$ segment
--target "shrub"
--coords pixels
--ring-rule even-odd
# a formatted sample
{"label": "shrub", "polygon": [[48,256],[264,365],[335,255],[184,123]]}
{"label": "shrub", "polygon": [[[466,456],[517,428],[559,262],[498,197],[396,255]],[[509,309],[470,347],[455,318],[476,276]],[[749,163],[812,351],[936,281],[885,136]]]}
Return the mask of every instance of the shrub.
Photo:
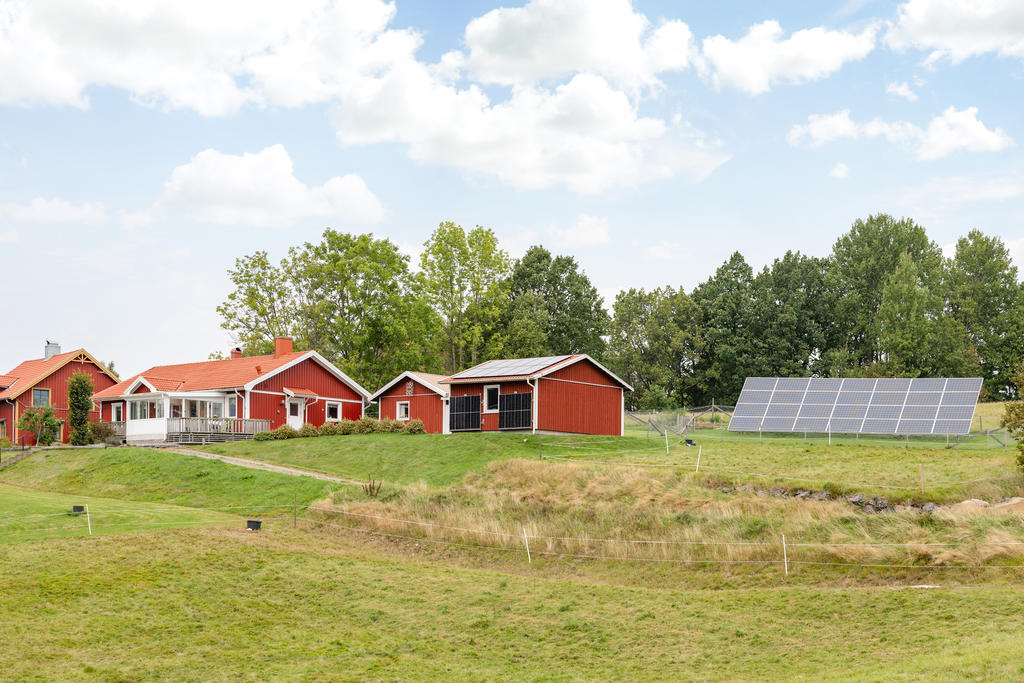
{"label": "shrub", "polygon": [[28,408],[19,419],[17,426],[19,430],[35,433],[36,444],[42,446],[48,446],[52,444],[59,433],[60,423],[56,418],[52,407],[48,406],[40,408]]}
{"label": "shrub", "polygon": [[106,422],[93,422],[89,424],[93,443],[102,443],[114,436],[113,426]]}
{"label": "shrub", "polygon": [[316,427],[313,425],[308,423],[304,423],[298,431],[298,437],[306,438],[319,436],[320,434]]}
{"label": "shrub", "polygon": [[333,436],[341,434],[341,428],[339,424],[335,422],[327,422],[320,427],[319,432],[320,436]]}
{"label": "shrub", "polygon": [[358,434],[365,434],[376,433],[380,431],[380,426],[378,421],[372,418],[366,417],[362,417],[354,423],[353,433]]}
{"label": "shrub", "polygon": [[343,419],[338,423],[339,433],[343,435],[350,435],[356,433],[356,424],[353,420]]}
{"label": "shrub", "polygon": [[289,425],[285,424],[273,430],[272,433],[274,438],[279,440],[296,438],[299,436],[299,432]]}
{"label": "shrub", "polygon": [[407,421],[402,428],[402,433],[409,434],[421,434],[425,433],[425,428],[422,420],[418,419],[412,419]]}
{"label": "shrub", "polygon": [[405,424],[404,422],[393,419],[386,418],[379,421],[379,427],[377,431],[389,433],[398,433],[402,432]]}
{"label": "shrub", "polygon": [[253,439],[255,441],[268,441],[276,438],[273,432],[267,431],[261,431],[254,434]]}

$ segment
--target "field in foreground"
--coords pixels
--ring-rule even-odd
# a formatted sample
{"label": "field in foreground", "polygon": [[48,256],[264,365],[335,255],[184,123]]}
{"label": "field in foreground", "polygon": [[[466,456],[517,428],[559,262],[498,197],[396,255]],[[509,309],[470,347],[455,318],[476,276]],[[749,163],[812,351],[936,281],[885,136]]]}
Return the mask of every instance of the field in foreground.
{"label": "field in foreground", "polygon": [[688,589],[685,580],[642,587],[595,583],[571,577],[573,565],[563,565],[563,576],[525,567],[514,573],[467,567],[442,559],[390,552],[352,536],[274,527],[260,535],[225,529],[202,529],[30,542],[0,547],[5,586],[0,595],[0,640],[18,646],[0,648],[0,669],[10,679],[364,679],[675,680],[691,678],[942,679],[1021,679],[1023,593],[1013,585],[928,589],[786,587],[719,590]]}

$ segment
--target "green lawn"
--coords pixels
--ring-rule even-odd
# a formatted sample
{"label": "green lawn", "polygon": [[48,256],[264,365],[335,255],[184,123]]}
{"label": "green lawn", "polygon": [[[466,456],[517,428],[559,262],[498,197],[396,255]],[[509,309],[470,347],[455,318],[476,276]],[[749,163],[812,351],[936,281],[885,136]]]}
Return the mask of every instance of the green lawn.
{"label": "green lawn", "polygon": [[[208,525],[240,525],[239,518],[220,512],[81,495],[71,495],[38,491],[0,483],[0,544],[4,545],[46,539],[92,535],[115,534],[146,529],[165,529],[177,526]],[[88,506],[88,514],[71,514],[72,505]]]}
{"label": "green lawn", "polygon": [[[754,438],[721,438],[722,432],[699,432],[691,438],[698,444],[701,455],[700,474],[713,475],[726,483],[780,486],[791,489],[828,487],[836,491],[950,502],[972,497],[995,499],[1024,494],[1024,480],[1014,467],[1014,450],[947,449],[941,446],[903,448],[896,445],[868,445],[836,440],[833,445],[796,439],[765,440],[762,445]],[[358,479],[382,479],[391,486],[421,482],[438,489],[458,482],[469,472],[481,470],[488,462],[518,458],[538,459],[538,436],[505,434],[406,435],[383,434],[324,437],[264,442],[237,442],[203,447],[208,451],[305,468]],[[669,466],[691,472],[696,470],[698,447],[686,447],[679,438],[671,438],[667,454],[663,438],[568,436],[541,436],[543,457],[558,462],[570,460],[595,467],[603,464]],[[923,472],[924,494],[920,489]]]}
{"label": "green lawn", "polygon": [[[399,485],[422,482],[438,488],[457,482],[468,472],[481,469],[491,461],[518,458],[536,459],[539,453],[537,436],[496,433],[469,433],[448,435],[427,434],[419,435],[381,434],[322,437],[263,442],[247,441],[204,446],[202,450],[304,468],[362,480],[372,478]],[[606,453],[633,450],[649,451],[659,448],[642,438],[541,436],[543,453]],[[581,448],[568,448],[565,444],[575,444]]]}
{"label": "green lawn", "polygon": [[[630,586],[579,579],[569,564],[563,577],[529,565],[514,573],[467,567],[383,551],[352,538],[273,527],[259,535],[224,529],[195,529],[0,545],[0,569],[5,581],[0,596],[0,641],[17,646],[0,648],[0,669],[8,679],[179,680],[268,679],[367,680],[678,680],[682,679],[1019,680],[1024,676],[1020,615],[1024,609],[1024,593],[1012,584],[955,589],[789,587],[773,568],[774,587],[710,590],[689,588],[684,579]],[[643,565],[631,568],[635,579],[649,571]]]}
{"label": "green lawn", "polygon": [[206,508],[231,506],[238,509],[238,514],[264,512],[276,508],[290,510],[294,501],[301,506],[327,495],[333,485],[315,479],[242,468],[216,461],[147,448],[92,449],[40,451],[15,464],[0,470],[0,483],[14,484],[39,490]]}

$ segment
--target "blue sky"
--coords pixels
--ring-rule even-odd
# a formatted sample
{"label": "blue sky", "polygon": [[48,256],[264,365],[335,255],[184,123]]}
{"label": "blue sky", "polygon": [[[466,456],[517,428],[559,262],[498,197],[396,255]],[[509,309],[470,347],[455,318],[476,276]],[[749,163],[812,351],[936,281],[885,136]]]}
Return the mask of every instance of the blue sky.
{"label": "blue sky", "polygon": [[28,5],[0,0],[0,279],[4,284],[0,366],[40,355],[44,338],[87,349],[129,374],[154,364],[202,359],[231,345],[214,309],[229,291],[225,272],[237,257],[261,248],[279,259],[291,245],[316,239],[325,226],[386,236],[413,255],[440,220],[492,227],[513,256],[535,242],[576,257],[607,300],[621,288],[672,285],[692,289],[736,249],[758,268],[790,249],[823,256],[854,219],[876,211],[911,216],[946,248],[973,227],[1002,237],[1024,266],[1024,97],[1024,7],[1014,0],[798,3],[692,3],[613,0],[535,0],[518,4],[302,0],[291,3],[197,2],[43,0]]}

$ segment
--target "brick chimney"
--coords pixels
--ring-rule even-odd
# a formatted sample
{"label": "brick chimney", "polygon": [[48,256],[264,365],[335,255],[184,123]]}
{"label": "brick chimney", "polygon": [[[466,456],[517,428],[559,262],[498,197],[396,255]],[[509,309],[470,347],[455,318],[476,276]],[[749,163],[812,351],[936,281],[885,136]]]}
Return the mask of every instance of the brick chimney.
{"label": "brick chimney", "polygon": [[238,359],[242,357],[242,351],[240,347],[235,347],[230,350],[230,359]]}
{"label": "brick chimney", "polygon": [[292,353],[294,349],[293,344],[293,339],[290,337],[276,337],[274,341],[274,357],[277,358]]}

